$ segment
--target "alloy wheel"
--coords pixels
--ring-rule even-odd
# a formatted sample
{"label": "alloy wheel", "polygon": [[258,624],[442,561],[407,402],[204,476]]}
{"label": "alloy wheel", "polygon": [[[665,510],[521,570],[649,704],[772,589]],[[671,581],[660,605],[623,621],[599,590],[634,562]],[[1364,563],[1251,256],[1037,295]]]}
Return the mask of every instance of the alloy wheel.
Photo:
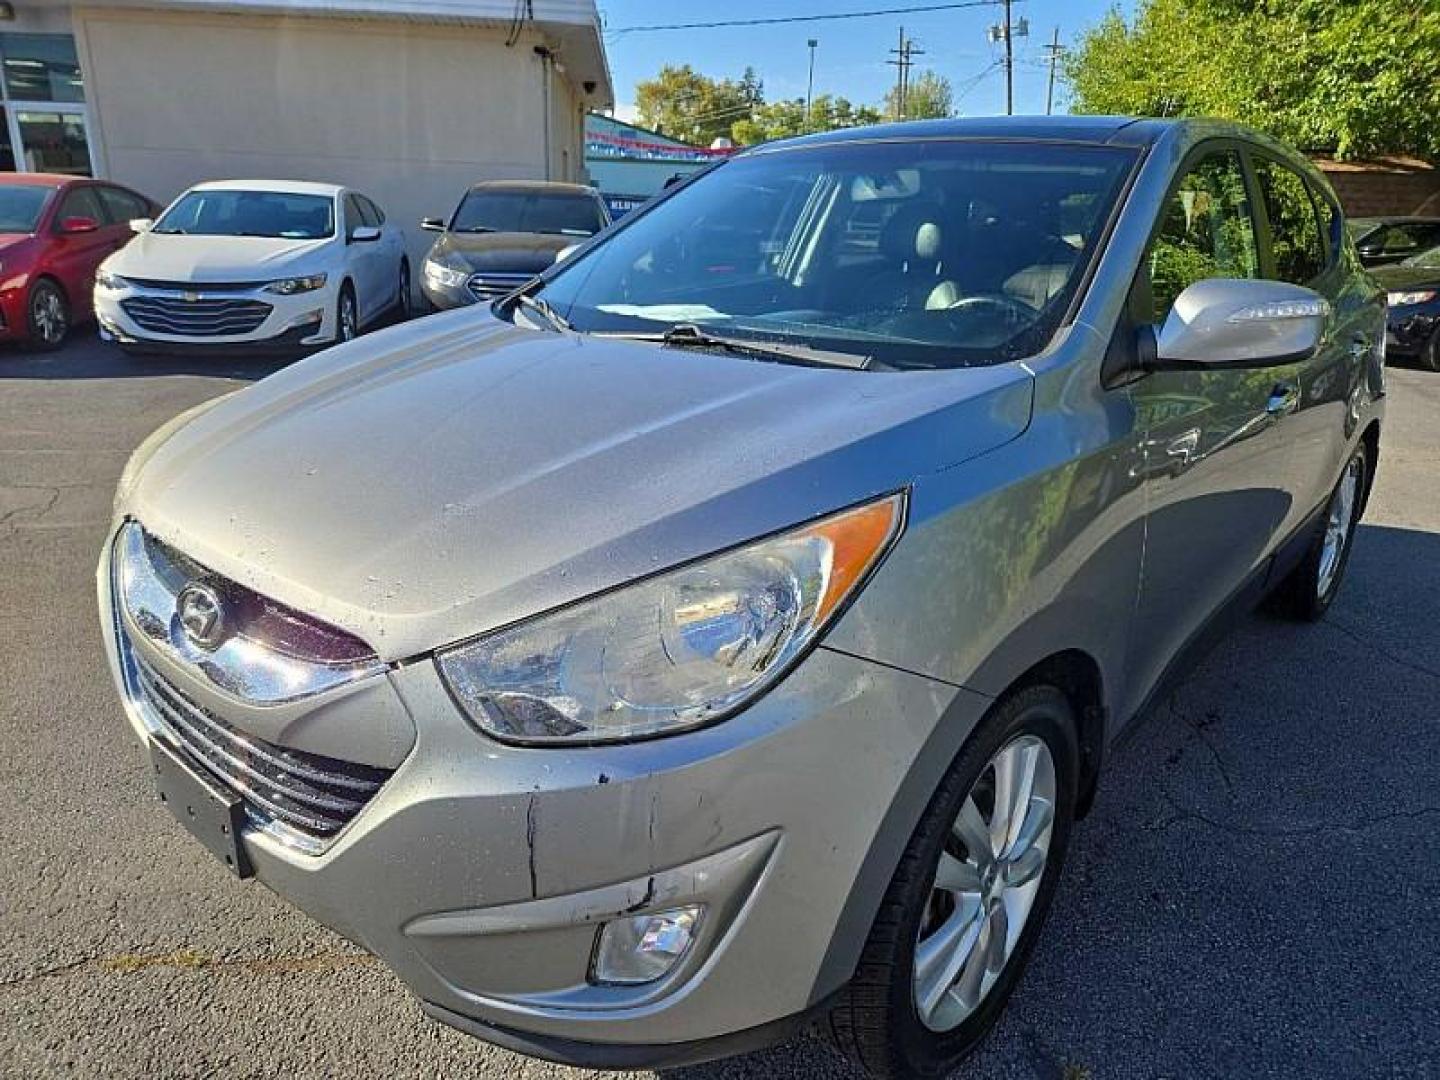
{"label": "alloy wheel", "polygon": [[1357,455],[1351,459],[1332,498],[1327,515],[1317,577],[1317,595],[1323,598],[1328,594],[1336,580],[1351,533],[1354,511],[1360,488],[1363,469],[1362,459]]}
{"label": "alloy wheel", "polygon": [[358,318],[355,300],[348,290],[341,294],[339,309],[339,329],[340,339],[345,342],[353,341],[358,335]]}
{"label": "alloy wheel", "polygon": [[1057,789],[1055,761],[1045,740],[1028,733],[1010,740],[992,757],[964,799],[939,858],[931,895],[917,936],[913,970],[914,1001],[921,1023],[935,1032],[952,1031],[975,1012],[1000,977],[1026,925],[1048,863]]}
{"label": "alloy wheel", "polygon": [[30,317],[33,331],[43,344],[50,346],[58,345],[64,338],[68,328],[66,315],[63,301],[58,292],[51,288],[42,288],[37,290],[32,299]]}

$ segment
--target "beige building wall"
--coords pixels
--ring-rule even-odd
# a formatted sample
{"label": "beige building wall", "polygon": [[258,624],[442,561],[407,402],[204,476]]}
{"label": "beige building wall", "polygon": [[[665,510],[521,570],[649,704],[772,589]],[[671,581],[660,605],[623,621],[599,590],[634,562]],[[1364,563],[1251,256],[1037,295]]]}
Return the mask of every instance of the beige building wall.
{"label": "beige building wall", "polygon": [[104,9],[76,6],[71,15],[87,86],[96,171],[165,202],[199,180],[240,178],[301,179],[343,183],[367,193],[404,226],[417,261],[432,238],[418,229],[421,216],[449,214],[469,183],[495,178],[580,180],[583,167],[583,114],[578,95],[559,70],[534,50],[541,39],[528,35],[508,49],[500,31],[389,20],[362,21]]}

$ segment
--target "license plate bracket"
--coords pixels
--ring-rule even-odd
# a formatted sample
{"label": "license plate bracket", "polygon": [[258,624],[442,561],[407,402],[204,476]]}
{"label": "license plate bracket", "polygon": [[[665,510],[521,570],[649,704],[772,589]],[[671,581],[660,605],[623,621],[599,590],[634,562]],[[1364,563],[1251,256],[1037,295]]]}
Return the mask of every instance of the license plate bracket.
{"label": "license plate bracket", "polygon": [[246,820],[244,805],[240,799],[209,780],[159,739],[151,738],[150,750],[158,798],[184,827],[239,879],[253,876],[253,867],[239,839]]}

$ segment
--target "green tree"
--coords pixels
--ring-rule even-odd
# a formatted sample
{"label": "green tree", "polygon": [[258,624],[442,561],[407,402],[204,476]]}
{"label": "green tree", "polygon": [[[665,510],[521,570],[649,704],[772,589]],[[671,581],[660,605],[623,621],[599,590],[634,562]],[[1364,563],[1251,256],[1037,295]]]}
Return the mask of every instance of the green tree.
{"label": "green tree", "polygon": [[640,123],[673,138],[705,147],[718,138],[729,137],[734,122],[750,117],[763,102],[763,85],[752,69],[747,68],[739,80],[710,78],[694,70],[690,65],[676,66],[667,65],[661,69],[656,78],[639,83],[636,88],[636,102]]}
{"label": "green tree", "polygon": [[746,145],[813,132],[827,131],[876,123],[883,119],[878,110],[868,106],[855,106],[846,98],[823,94],[813,99],[808,118],[804,98],[784,100],[759,105],[751,116],[735,122],[730,135],[737,144]]}
{"label": "green tree", "polygon": [[884,115],[908,120],[945,118],[951,116],[953,111],[953,91],[947,78],[927,70],[910,80],[906,90],[903,117],[898,106],[899,98],[899,87],[894,87],[887,93],[884,104]]}
{"label": "green tree", "polygon": [[1211,115],[1245,122],[1305,149],[1353,157],[1395,152],[1440,161],[1440,5],[1433,0],[1143,0],[1132,23],[1114,10],[1082,38],[1065,63],[1076,112],[1170,116]]}

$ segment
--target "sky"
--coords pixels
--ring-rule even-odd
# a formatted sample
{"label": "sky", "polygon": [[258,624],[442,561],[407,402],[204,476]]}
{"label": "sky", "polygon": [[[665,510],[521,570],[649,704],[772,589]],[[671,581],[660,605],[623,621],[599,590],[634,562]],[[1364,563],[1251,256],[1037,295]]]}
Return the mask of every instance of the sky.
{"label": "sky", "polygon": [[[961,115],[1004,114],[1003,46],[988,41],[986,29],[1002,18],[1000,5],[946,11],[781,25],[654,32],[622,32],[622,27],[861,11],[921,6],[927,0],[729,0],[722,4],[697,0],[599,0],[615,87],[618,117],[632,119],[636,84],[655,75],[663,64],[689,64],[708,76],[738,78],[748,64],[763,79],[767,101],[806,95],[809,37],[817,39],[814,92],[847,97],[856,104],[879,104],[897,76],[888,51],[897,46],[901,26],[925,53],[915,60],[917,70],[930,69],[950,79]],[[1044,113],[1046,103],[1047,47],[1057,27],[1063,47],[1117,6],[1127,16],[1134,12],[1135,0],[1014,0],[1012,18],[1029,20],[1029,37],[1015,36],[1015,113]],[[1065,88],[1057,83],[1055,112],[1065,111]]]}

